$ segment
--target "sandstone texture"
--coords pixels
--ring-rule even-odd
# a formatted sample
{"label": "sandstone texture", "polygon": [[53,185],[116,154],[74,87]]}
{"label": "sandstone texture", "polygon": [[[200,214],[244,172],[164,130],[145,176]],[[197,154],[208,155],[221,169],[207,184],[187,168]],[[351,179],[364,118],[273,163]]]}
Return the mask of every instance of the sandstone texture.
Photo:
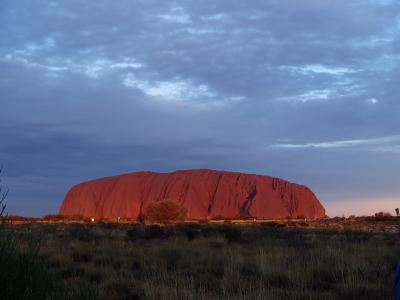
{"label": "sandstone texture", "polygon": [[187,209],[189,219],[236,218],[278,219],[292,217],[320,218],[325,216],[325,209],[311,190],[305,186],[268,176],[202,169],[203,170],[185,170],[168,173],[144,172],[138,172],[97,179],[75,185],[68,192],[61,206],[59,213],[63,215],[82,215],[87,217],[104,218],[137,218],[149,203],[168,199],[176,201]]}

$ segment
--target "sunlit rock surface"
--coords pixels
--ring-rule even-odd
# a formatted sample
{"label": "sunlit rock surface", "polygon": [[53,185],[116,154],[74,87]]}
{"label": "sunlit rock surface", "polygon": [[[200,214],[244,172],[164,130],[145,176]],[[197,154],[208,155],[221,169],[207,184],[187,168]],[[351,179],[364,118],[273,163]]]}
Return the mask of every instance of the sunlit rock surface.
{"label": "sunlit rock surface", "polygon": [[63,215],[80,215],[99,218],[136,218],[149,203],[166,199],[175,200],[187,209],[189,219],[232,218],[242,218],[275,219],[293,217],[319,218],[325,216],[325,209],[311,190],[307,187],[269,176],[210,170],[184,170],[168,173],[142,172],[132,173],[92,180],[73,186],[67,194],[61,206],[59,213]]}

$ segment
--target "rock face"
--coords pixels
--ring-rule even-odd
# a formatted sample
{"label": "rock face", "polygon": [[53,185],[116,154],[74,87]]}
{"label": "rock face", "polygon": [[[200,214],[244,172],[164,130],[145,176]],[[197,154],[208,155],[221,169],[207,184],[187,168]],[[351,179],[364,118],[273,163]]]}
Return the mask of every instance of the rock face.
{"label": "rock face", "polygon": [[189,219],[232,218],[242,218],[275,219],[293,217],[319,218],[325,216],[325,210],[314,194],[308,187],[292,183],[281,179],[260,175],[210,170],[185,170],[168,173],[138,172],[92,180],[73,186],[67,194],[61,206],[59,213],[63,215],[82,215],[87,217],[106,218],[136,218],[149,203],[166,199],[175,200],[187,209]]}

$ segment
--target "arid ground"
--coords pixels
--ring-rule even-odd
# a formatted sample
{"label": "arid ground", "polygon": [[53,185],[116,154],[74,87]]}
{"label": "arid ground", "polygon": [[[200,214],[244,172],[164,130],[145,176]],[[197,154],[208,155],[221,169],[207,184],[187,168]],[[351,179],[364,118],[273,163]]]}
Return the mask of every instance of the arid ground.
{"label": "arid ground", "polygon": [[271,222],[259,224],[181,224],[168,226],[108,223],[102,222],[93,224],[77,223],[38,223],[1,226],[0,235],[1,299],[375,299],[391,299],[395,267],[400,254],[399,228],[400,220],[395,218],[384,221],[369,219],[340,219],[315,222]]}

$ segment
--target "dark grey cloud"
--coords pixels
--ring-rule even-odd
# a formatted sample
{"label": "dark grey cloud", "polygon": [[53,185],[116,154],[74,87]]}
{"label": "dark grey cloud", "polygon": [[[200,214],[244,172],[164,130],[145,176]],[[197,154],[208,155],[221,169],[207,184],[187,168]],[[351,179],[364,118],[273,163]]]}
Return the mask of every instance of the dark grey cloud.
{"label": "dark grey cloud", "polygon": [[85,1],[7,1],[0,2],[0,161],[5,165],[6,179],[11,189],[9,208],[11,213],[40,214],[55,212],[70,185],[86,179],[142,169],[165,171],[183,168],[215,168],[276,175],[311,186],[334,214],[348,211],[342,201],[356,202],[363,198],[385,205],[400,193],[396,183],[399,179],[400,147],[398,118],[400,111],[398,79],[400,74],[400,3],[391,0],[367,1],[274,1],[214,1],[205,3],[197,1]]}

